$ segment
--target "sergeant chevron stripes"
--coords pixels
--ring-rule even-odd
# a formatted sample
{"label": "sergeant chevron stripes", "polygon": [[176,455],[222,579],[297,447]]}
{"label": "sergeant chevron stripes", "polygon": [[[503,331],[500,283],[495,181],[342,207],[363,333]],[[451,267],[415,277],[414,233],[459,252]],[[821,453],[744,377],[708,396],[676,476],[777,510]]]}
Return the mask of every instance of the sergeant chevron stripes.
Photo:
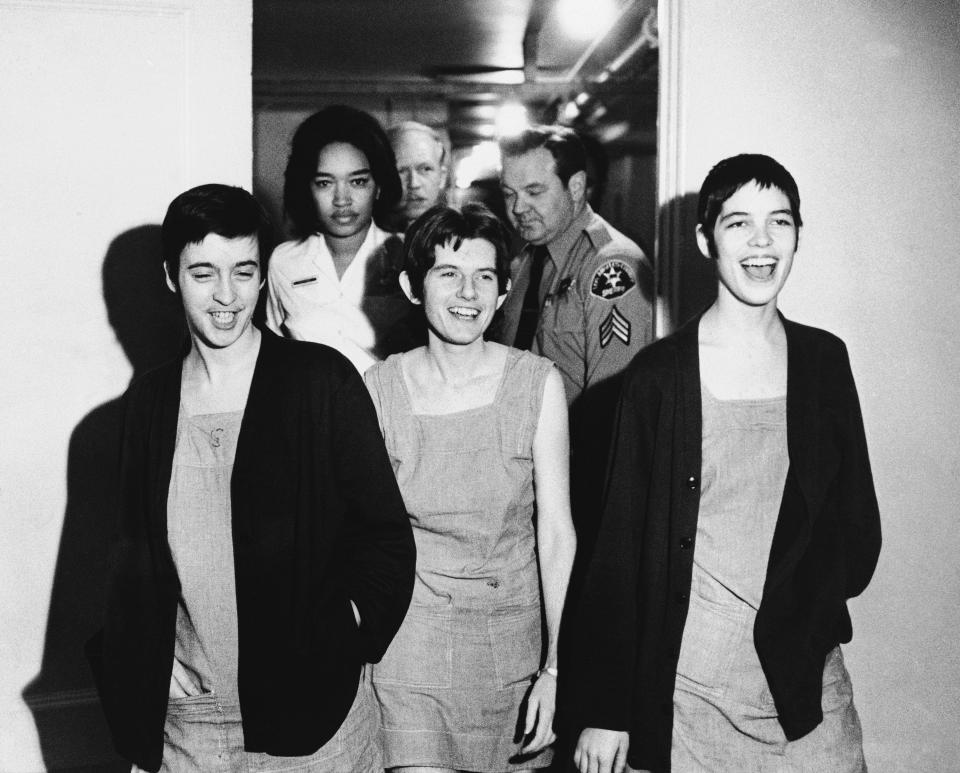
{"label": "sergeant chevron stripes", "polygon": [[605,348],[612,340],[615,337],[622,341],[625,345],[629,345],[631,333],[631,323],[619,311],[615,305],[612,310],[602,322],[599,327],[601,348]]}

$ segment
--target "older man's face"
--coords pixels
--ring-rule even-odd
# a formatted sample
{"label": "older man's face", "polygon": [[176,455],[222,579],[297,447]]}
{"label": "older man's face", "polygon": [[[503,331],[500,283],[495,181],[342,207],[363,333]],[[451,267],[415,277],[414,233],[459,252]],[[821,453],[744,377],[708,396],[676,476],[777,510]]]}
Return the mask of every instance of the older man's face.
{"label": "older man's face", "polygon": [[556,163],[550,151],[542,146],[521,154],[505,156],[502,161],[501,187],[509,219],[524,240],[536,245],[548,244],[571,225],[583,200],[581,180],[586,177],[582,172],[576,173],[565,186],[556,172]]}
{"label": "older man's face", "polygon": [[406,131],[399,136],[394,148],[399,176],[402,184],[403,194],[399,207],[405,219],[409,222],[413,220],[439,201],[446,177],[446,170],[440,161],[444,150],[439,143],[422,131]]}

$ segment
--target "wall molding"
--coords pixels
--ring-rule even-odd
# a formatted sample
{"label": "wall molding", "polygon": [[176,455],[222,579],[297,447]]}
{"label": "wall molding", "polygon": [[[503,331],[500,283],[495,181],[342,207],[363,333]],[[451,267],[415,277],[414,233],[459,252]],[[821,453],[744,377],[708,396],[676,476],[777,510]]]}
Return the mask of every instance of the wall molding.
{"label": "wall molding", "polygon": [[682,218],[678,204],[684,196],[682,166],[683,115],[680,90],[681,48],[680,22],[682,0],[658,0],[658,23],[660,44],[658,106],[657,211],[655,255],[656,259],[655,272],[657,289],[654,313],[655,334],[658,338],[670,333],[677,321],[673,317],[673,310],[678,309],[682,235]]}
{"label": "wall molding", "polygon": [[83,0],[0,0],[0,8],[10,8],[26,10],[59,11],[63,10],[100,13],[139,14],[152,16],[159,15],[175,17],[188,14],[191,10],[186,4],[167,1],[150,3],[149,0],[122,0],[112,3],[101,0],[90,2]]}

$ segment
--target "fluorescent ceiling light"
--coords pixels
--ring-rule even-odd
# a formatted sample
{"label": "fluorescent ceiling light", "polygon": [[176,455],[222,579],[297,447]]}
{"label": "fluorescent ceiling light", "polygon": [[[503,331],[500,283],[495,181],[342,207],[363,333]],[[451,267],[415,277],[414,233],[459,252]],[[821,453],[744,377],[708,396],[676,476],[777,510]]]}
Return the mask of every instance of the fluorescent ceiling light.
{"label": "fluorescent ceiling light", "polygon": [[508,102],[501,106],[498,112],[496,120],[496,128],[498,136],[509,136],[519,134],[529,126],[526,108],[522,104],[514,102]]}
{"label": "fluorescent ceiling light", "polygon": [[500,155],[498,143],[491,141],[485,141],[473,146],[468,154],[462,157],[456,165],[455,176],[455,184],[457,188],[464,189],[469,188],[472,183],[477,180],[495,177],[500,167]]}
{"label": "fluorescent ceiling light", "polygon": [[556,10],[558,20],[563,30],[574,39],[586,40],[591,39],[605,32],[616,20],[618,13],[617,3],[612,0],[558,0]]}

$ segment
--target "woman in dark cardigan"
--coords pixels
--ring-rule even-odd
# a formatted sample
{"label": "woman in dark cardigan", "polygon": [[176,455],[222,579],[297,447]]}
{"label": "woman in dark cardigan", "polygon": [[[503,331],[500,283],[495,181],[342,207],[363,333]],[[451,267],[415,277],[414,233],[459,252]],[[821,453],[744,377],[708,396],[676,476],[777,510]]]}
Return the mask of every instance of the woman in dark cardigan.
{"label": "woman in dark cardigan", "polygon": [[707,176],[699,197],[697,239],[702,253],[717,264],[719,298],[701,316],[639,354],[626,372],[599,539],[584,591],[575,706],[583,728],[574,758],[582,773],[638,769],[656,771],[863,771],[861,728],[839,645],[852,637],[846,600],[862,592],[871,578],[880,550],[880,523],[857,394],[844,343],[827,332],[788,321],[777,311],[777,297],[791,269],[801,229],[799,193],[791,175],[769,156],[743,155],[721,161]]}
{"label": "woman in dark cardigan", "polygon": [[192,344],[184,357],[138,379],[126,393],[121,468],[121,507],[104,628],[89,647],[103,706],[119,752],[145,770],[306,770],[330,772],[381,771],[377,713],[365,664],[379,660],[403,619],[412,592],[415,552],[410,525],[382,442],[374,409],[359,375],[346,358],[325,346],[284,340],[250,323],[265,273],[261,264],[268,228],[263,210],[245,190],[208,184],[179,195],[170,205],[163,227],[164,267],[169,287],[181,297]]}

